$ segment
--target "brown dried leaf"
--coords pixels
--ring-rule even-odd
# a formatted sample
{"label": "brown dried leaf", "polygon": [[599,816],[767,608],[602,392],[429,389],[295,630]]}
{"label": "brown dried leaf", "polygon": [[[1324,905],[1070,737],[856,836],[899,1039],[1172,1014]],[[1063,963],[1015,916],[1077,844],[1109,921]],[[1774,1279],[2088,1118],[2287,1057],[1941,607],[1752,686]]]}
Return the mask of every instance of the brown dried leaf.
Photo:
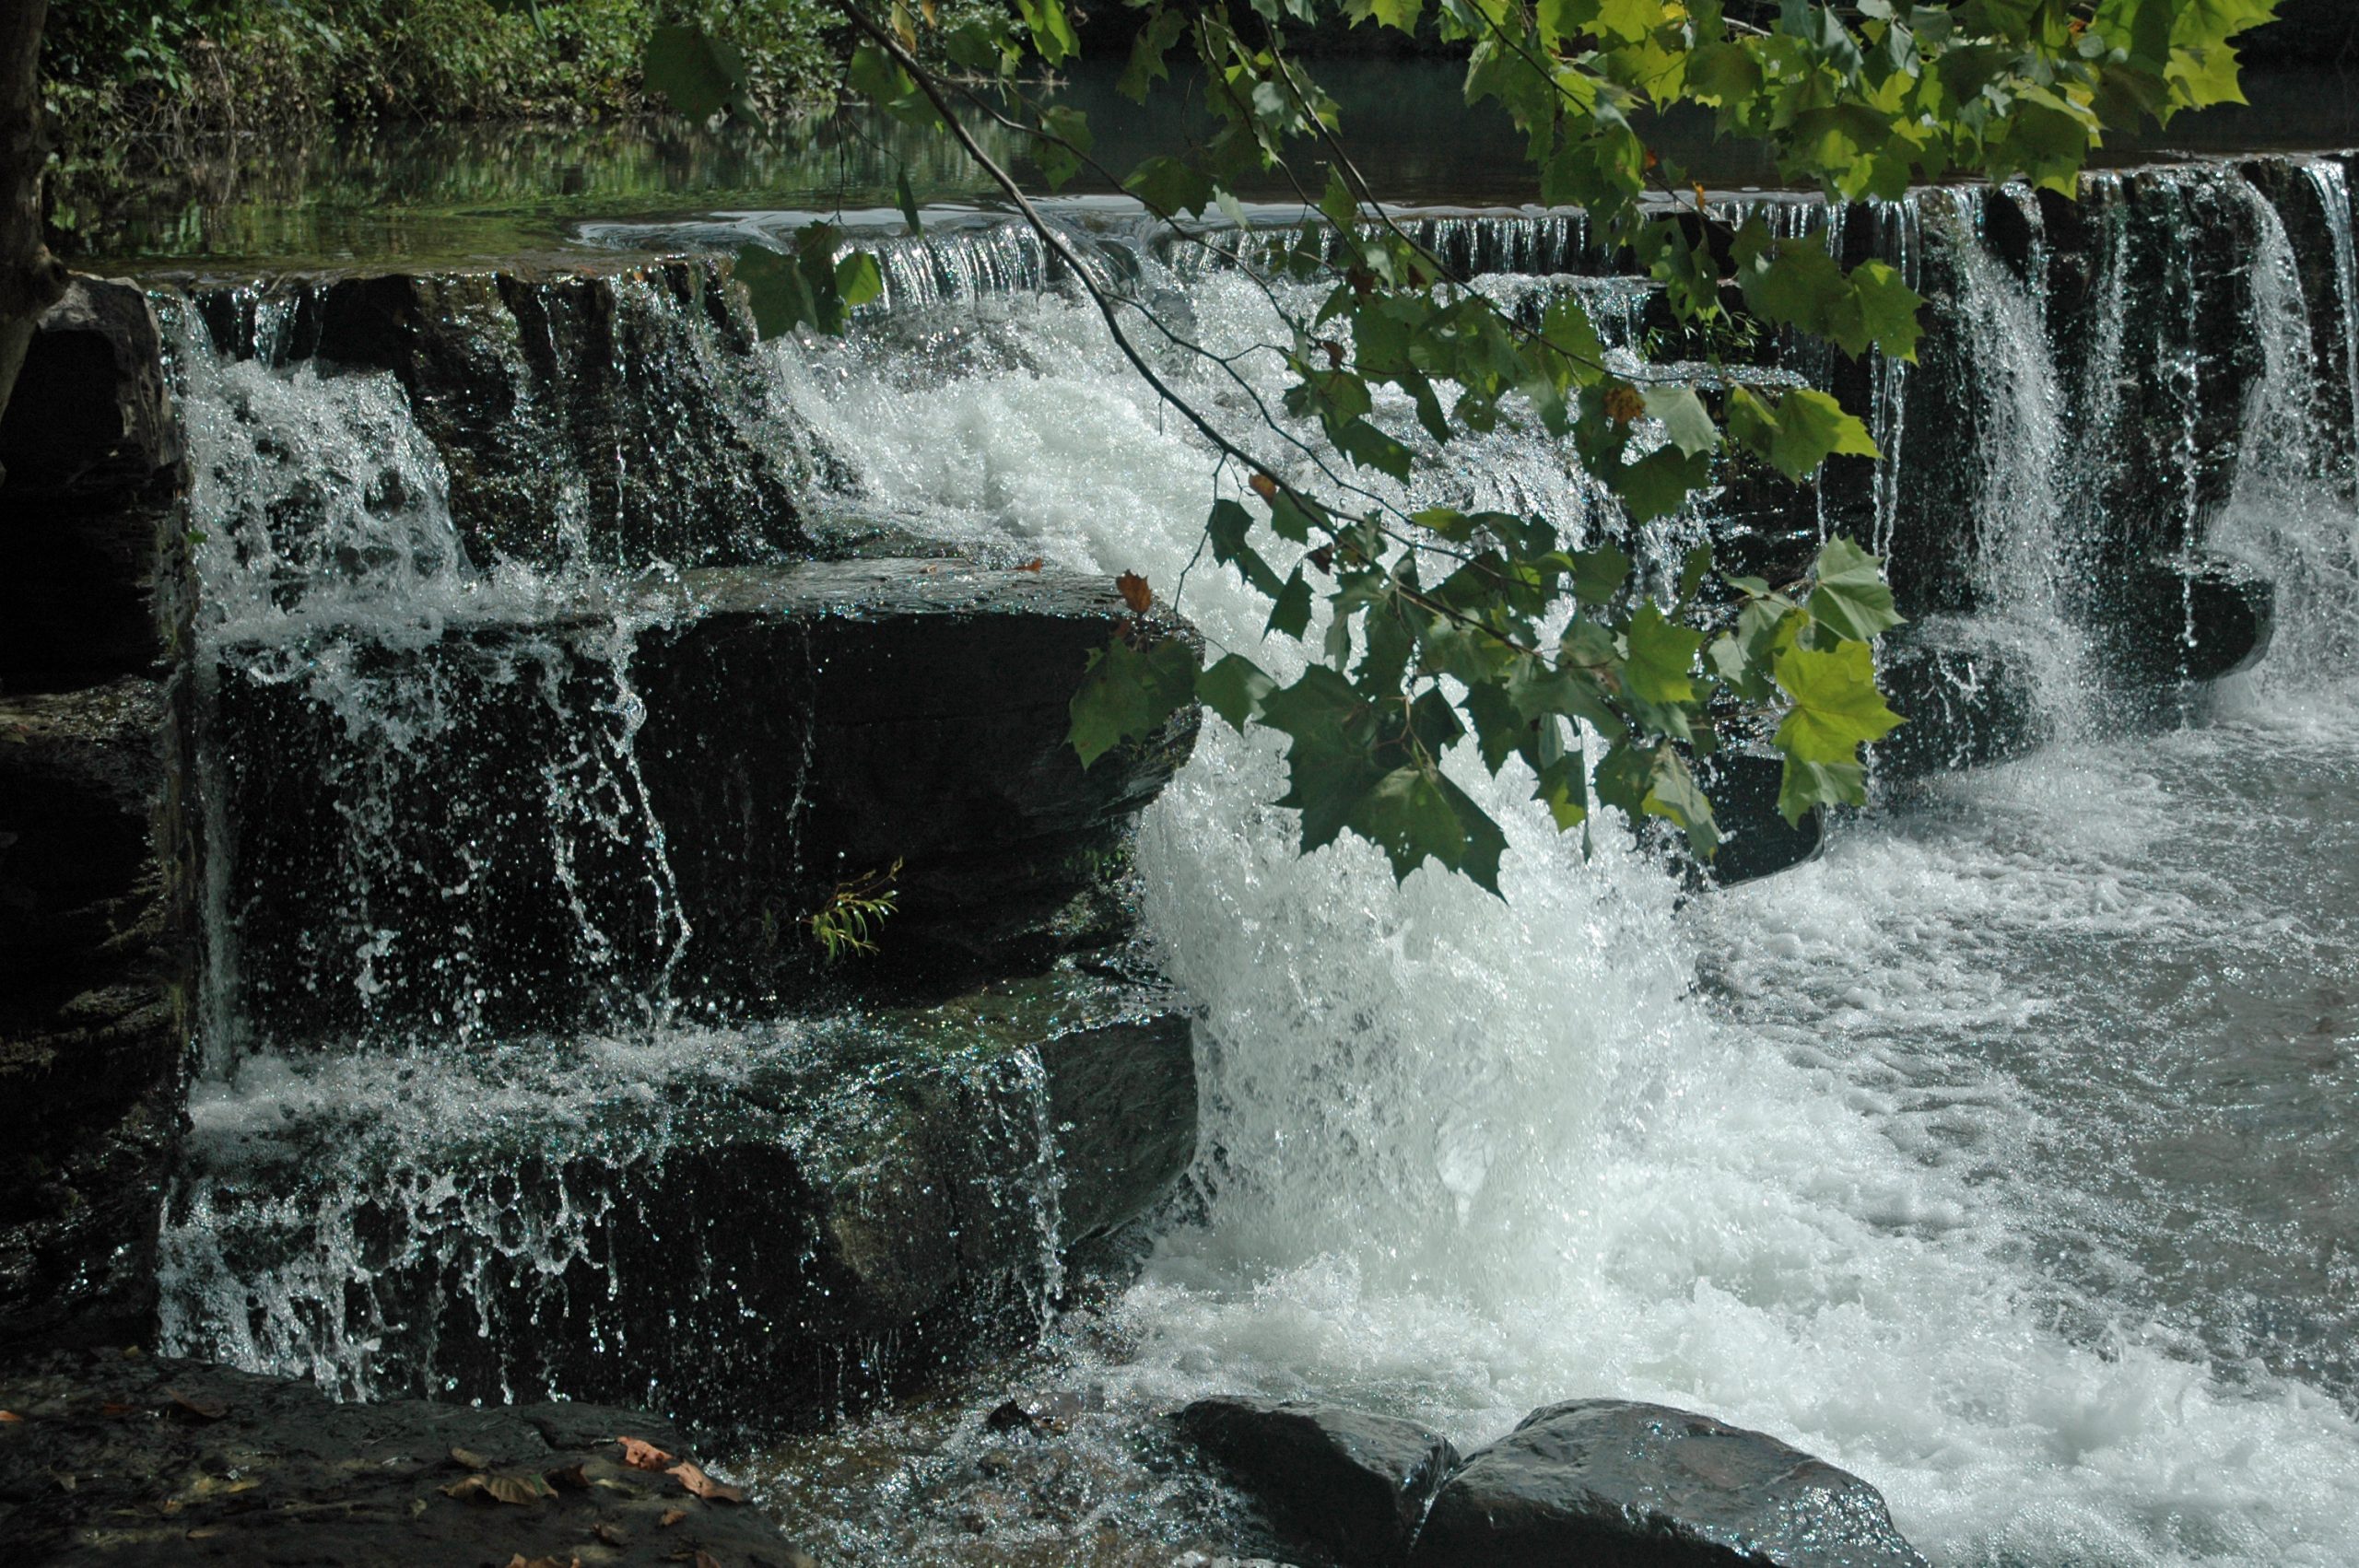
{"label": "brown dried leaf", "polygon": [[513,1505],[528,1505],[556,1495],[555,1489],[539,1475],[511,1473],[493,1474],[487,1479],[485,1489],[492,1499],[502,1504]]}
{"label": "brown dried leaf", "polygon": [[505,1568],[581,1568],[581,1560],[577,1554],[562,1560],[553,1555],[527,1559],[521,1553],[514,1553]]}
{"label": "brown dried leaf", "polygon": [[659,1473],[665,1471],[678,1462],[675,1457],[652,1445],[633,1437],[620,1436],[615,1440],[621,1445],[623,1463],[630,1468]]}
{"label": "brown dried leaf", "polygon": [[491,1460],[475,1451],[454,1447],[448,1452],[451,1461],[462,1469],[472,1471],[486,1471],[491,1467]]}
{"label": "brown dried leaf", "polygon": [[178,1407],[206,1422],[218,1421],[227,1415],[229,1408],[224,1401],[186,1393],[175,1387],[166,1387],[162,1391],[171,1398]]}
{"label": "brown dried leaf", "polygon": [[690,1493],[707,1501],[735,1504],[745,1501],[742,1490],[714,1480],[692,1462],[683,1461],[666,1472],[675,1476]]}
{"label": "brown dried leaf", "polygon": [[685,1510],[675,1507],[665,1510],[659,1520],[659,1525],[663,1527],[675,1526],[687,1517]]}
{"label": "brown dried leaf", "polygon": [[445,1495],[459,1501],[486,1494],[487,1488],[487,1478],[481,1474],[473,1474],[439,1489]]}
{"label": "brown dried leaf", "polygon": [[0,1423],[6,1423],[22,1422],[27,1419],[19,1413],[0,1409]]}
{"label": "brown dried leaf", "polygon": [[[1266,503],[1273,501],[1279,488],[1273,476],[1265,473],[1256,472],[1249,480],[1250,486],[1257,496]],[[1339,345],[1324,345],[1330,349],[1331,360],[1340,357]]]}
{"label": "brown dried leaf", "polygon": [[723,1568],[718,1559],[709,1552],[700,1549],[695,1554],[694,1568]]}
{"label": "brown dried leaf", "polygon": [[1044,558],[1037,556],[1014,568],[1020,572],[1038,574],[1044,570],[1045,565]]}
{"label": "brown dried leaf", "polygon": [[106,1401],[101,1406],[101,1413],[106,1416],[118,1418],[135,1413],[140,1408],[132,1403],[121,1401]]}
{"label": "brown dried leaf", "polygon": [[593,1533],[601,1543],[618,1548],[628,1545],[630,1539],[628,1531],[619,1526],[609,1523],[600,1523],[593,1527]]}
{"label": "brown dried leaf", "polygon": [[1117,578],[1116,585],[1123,599],[1134,614],[1144,614],[1152,603],[1153,595],[1147,580],[1138,574],[1125,571]]}

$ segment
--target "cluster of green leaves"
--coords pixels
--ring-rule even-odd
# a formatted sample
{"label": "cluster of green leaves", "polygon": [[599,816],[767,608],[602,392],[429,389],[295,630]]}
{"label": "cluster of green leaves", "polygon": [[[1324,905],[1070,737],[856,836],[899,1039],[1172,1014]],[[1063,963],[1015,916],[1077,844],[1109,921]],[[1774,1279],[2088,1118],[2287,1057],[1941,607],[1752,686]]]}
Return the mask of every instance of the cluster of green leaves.
{"label": "cluster of green leaves", "polygon": [[[1240,467],[1254,497],[1216,499],[1205,524],[1211,555],[1271,603],[1267,632],[1306,644],[1308,670],[1284,686],[1240,651],[1200,671],[1180,645],[1127,632],[1094,660],[1074,703],[1074,741],[1085,762],[1198,698],[1233,722],[1283,731],[1306,850],[1350,830],[1383,847],[1401,876],[1430,859],[1496,890],[1501,830],[1441,769],[1443,752],[1470,736],[1494,772],[1520,758],[1561,828],[1586,825],[1590,800],[1674,823],[1708,856],[1719,831],[1689,761],[1751,726],[1783,754],[1786,814],[1861,800],[1860,750],[1898,722],[1876,688],[1872,641],[1898,620],[1874,559],[1838,538],[1797,585],[1716,573],[1708,548],[1684,562],[1673,592],[1648,593],[1625,534],[1567,540],[1550,519],[1408,507],[1414,471],[1466,435],[1526,421],[1563,439],[1636,526],[1683,509],[1733,462],[1758,462],[1802,480],[1833,454],[1875,455],[1868,430],[1828,394],[1734,363],[1615,371],[1579,299],[1567,293],[1529,323],[1473,289],[1390,220],[1339,139],[1341,111],[1287,47],[1299,30],[1333,19],[1407,34],[1426,27],[1466,54],[1466,99],[1500,103],[1524,136],[1538,200],[1587,210],[1594,231],[1657,285],[1689,341],[1738,345],[1766,332],[1816,335],[1848,354],[1914,358],[1921,302],[1882,261],[1846,266],[1822,244],[1721,225],[1700,189],[1646,145],[1647,115],[1684,103],[1708,110],[1723,135],[1766,142],[1786,176],[1838,202],[1953,175],[2023,176],[2066,192],[2103,129],[2236,97],[2234,35],[2267,18],[2275,0],[1864,0],[1844,6],[1798,0],[1736,17],[1709,0],[1129,0],[1138,26],[1120,88],[1139,101],[1181,75],[1214,116],[1210,134],[1114,175],[1150,209],[1247,268],[1327,285],[1314,311],[1288,311],[1286,413],[1324,438],[1317,480],[1300,480],[1199,416],[1196,427]],[[962,116],[1028,135],[1051,187],[1091,167],[1094,140],[1085,118],[1028,85],[1035,67],[1062,67],[1081,47],[1062,0],[1024,0],[945,19],[928,5],[833,0],[859,36],[848,80],[874,107],[975,147]],[[1274,258],[1243,240],[1239,185],[1289,180],[1320,220]],[[826,327],[852,293],[808,238],[794,274],[806,296],[773,313]],[[1414,427],[1379,416],[1379,393],[1413,410]]]}

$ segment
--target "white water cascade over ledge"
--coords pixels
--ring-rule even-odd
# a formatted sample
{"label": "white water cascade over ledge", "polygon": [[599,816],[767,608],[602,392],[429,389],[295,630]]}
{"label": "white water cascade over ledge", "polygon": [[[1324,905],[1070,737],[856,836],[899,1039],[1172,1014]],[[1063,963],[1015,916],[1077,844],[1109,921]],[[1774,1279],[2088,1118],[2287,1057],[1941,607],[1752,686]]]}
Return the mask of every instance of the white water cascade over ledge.
{"label": "white water cascade over ledge", "polygon": [[[1276,745],[1212,722],[1137,834],[1144,924],[1164,968],[1195,1003],[1203,1118],[1190,1217],[1165,1229],[1135,1283],[1050,1337],[1068,1375],[1136,1413],[1218,1391],[1306,1394],[1418,1418],[1472,1446],[1551,1399],[1610,1394],[1707,1410],[1825,1456],[1881,1487],[1903,1532],[1940,1563],[2345,1565],[2359,1557],[2359,737],[2358,275],[2342,166],[2320,162],[2093,177],[2079,240],[2050,234],[2031,199],[1939,192],[1848,217],[1786,204],[1781,220],[1903,263],[1946,328],[1921,367],[1869,367],[1882,462],[1849,503],[1831,481],[1817,517],[1931,565],[1925,607],[1959,685],[2021,669],[2036,744],[1994,766],[1921,778],[1833,828],[1822,858],[1766,880],[1696,897],[1614,831],[1588,861],[1524,797],[1529,782],[1456,756],[1454,777],[1508,828],[1503,902],[1431,869],[1395,887],[1380,851],[1354,840],[1298,858]],[[1258,603],[1193,558],[1209,501],[1242,486],[1144,387],[1027,237],[992,227],[896,252],[889,300],[842,341],[766,345],[761,425],[828,507],[999,558],[1147,576],[1207,637],[1286,673]],[[437,472],[390,377],[314,379],[308,366],[212,365],[192,332],[182,388],[201,470],[278,450],[391,452],[396,492],[328,498],[329,529],[407,531],[386,554],[417,568],[357,579],[396,632],[549,590],[522,568],[452,581]],[[2277,636],[2264,662],[2219,685],[2128,696],[2107,679],[2095,614],[2124,537],[2156,555],[2203,546],[2277,582]],[[1588,289],[1623,352],[1642,341],[1646,291],[1598,270],[1567,219],[1462,216],[1432,224],[1504,290]],[[1235,271],[1180,265],[1146,236],[1077,227],[1099,263],[1227,355],[1278,333],[1269,301]],[[548,704],[623,716],[617,743],[581,761],[585,804],[637,878],[652,922],[669,919],[663,826],[634,819],[628,652],[591,692],[549,686]],[[1609,502],[1546,442],[1509,432],[1466,446],[1427,500],[1547,511],[1570,532]],[[183,1211],[169,1247],[168,1326],[196,1346],[253,1284]],[[758,1073],[765,1044],[722,1020],[657,1021],[656,1074]],[[840,1525],[851,1557],[955,1562],[957,1524],[882,1502]],[[216,550],[206,561],[217,642],[317,606],[274,602],[266,562]],[[261,1115],[288,1087],[268,1058],[227,1065],[198,1097],[199,1129]],[[2073,339],[2048,303],[2065,255],[2093,258]],[[1191,389],[1224,420],[1247,421],[1245,392],[1193,371]],[[1243,380],[1273,405],[1283,370],[1273,353],[1241,353]],[[1095,1457],[1152,1495],[1163,1483],[1110,1439]],[[390,1094],[359,1072],[304,1080],[317,1094]],[[1946,377],[1952,418],[1929,420],[1909,389]],[[284,1338],[235,1347],[256,1363],[304,1365]],[[1943,506],[1969,515],[1957,546],[1923,537]],[[334,1324],[310,1365],[368,1352]],[[417,1117],[501,1114],[416,1097]],[[634,1097],[585,1082],[585,1116]]]}

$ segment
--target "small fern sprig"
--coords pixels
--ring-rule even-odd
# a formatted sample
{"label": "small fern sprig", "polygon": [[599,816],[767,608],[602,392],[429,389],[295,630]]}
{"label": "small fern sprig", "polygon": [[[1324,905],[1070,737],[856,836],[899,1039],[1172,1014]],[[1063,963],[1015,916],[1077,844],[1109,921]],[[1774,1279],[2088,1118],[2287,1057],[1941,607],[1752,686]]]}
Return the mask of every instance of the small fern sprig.
{"label": "small fern sprig", "polygon": [[806,925],[829,964],[848,954],[868,954],[878,951],[875,936],[885,921],[897,912],[898,890],[893,884],[905,863],[898,858],[889,867],[838,885],[824,906],[806,917]]}

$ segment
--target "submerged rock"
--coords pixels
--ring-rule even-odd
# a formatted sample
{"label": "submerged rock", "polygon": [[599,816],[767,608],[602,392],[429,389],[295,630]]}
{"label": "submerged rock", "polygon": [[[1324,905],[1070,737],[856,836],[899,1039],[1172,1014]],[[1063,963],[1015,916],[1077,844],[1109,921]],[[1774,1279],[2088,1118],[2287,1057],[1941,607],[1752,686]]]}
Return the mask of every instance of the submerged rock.
{"label": "submerged rock", "polygon": [[1561,1564],[1597,1562],[1630,1568],[1925,1568],[1923,1560],[1894,1528],[1882,1496],[1866,1481],[1775,1439],[1672,1408],[1620,1400],[1569,1401],[1534,1410],[1507,1437],[1471,1457],[1440,1489],[1414,1549],[1416,1568],[1555,1568]]}
{"label": "submerged rock", "polygon": [[1217,1398],[1192,1402],[1178,1416],[1180,1431],[1233,1474],[1244,1488],[1265,1504],[1280,1527],[1309,1541],[1344,1563],[1376,1565],[1403,1562],[1432,1499],[1459,1459],[1449,1441],[1404,1420],[1303,1402],[1277,1402],[1240,1398]]}
{"label": "submerged rock", "polygon": [[[422,1563],[590,1562],[619,1568],[710,1561],[740,1568],[815,1568],[763,1512],[714,1491],[671,1423],[636,1410],[567,1403],[480,1409],[416,1400],[337,1405],[314,1386],[204,1363],[111,1353],[57,1354],[0,1370],[0,1529],[11,1560],[87,1568],[271,1563],[285,1568],[412,1568]],[[651,1445],[666,1462],[652,1469],[625,1462],[622,1436]]]}

